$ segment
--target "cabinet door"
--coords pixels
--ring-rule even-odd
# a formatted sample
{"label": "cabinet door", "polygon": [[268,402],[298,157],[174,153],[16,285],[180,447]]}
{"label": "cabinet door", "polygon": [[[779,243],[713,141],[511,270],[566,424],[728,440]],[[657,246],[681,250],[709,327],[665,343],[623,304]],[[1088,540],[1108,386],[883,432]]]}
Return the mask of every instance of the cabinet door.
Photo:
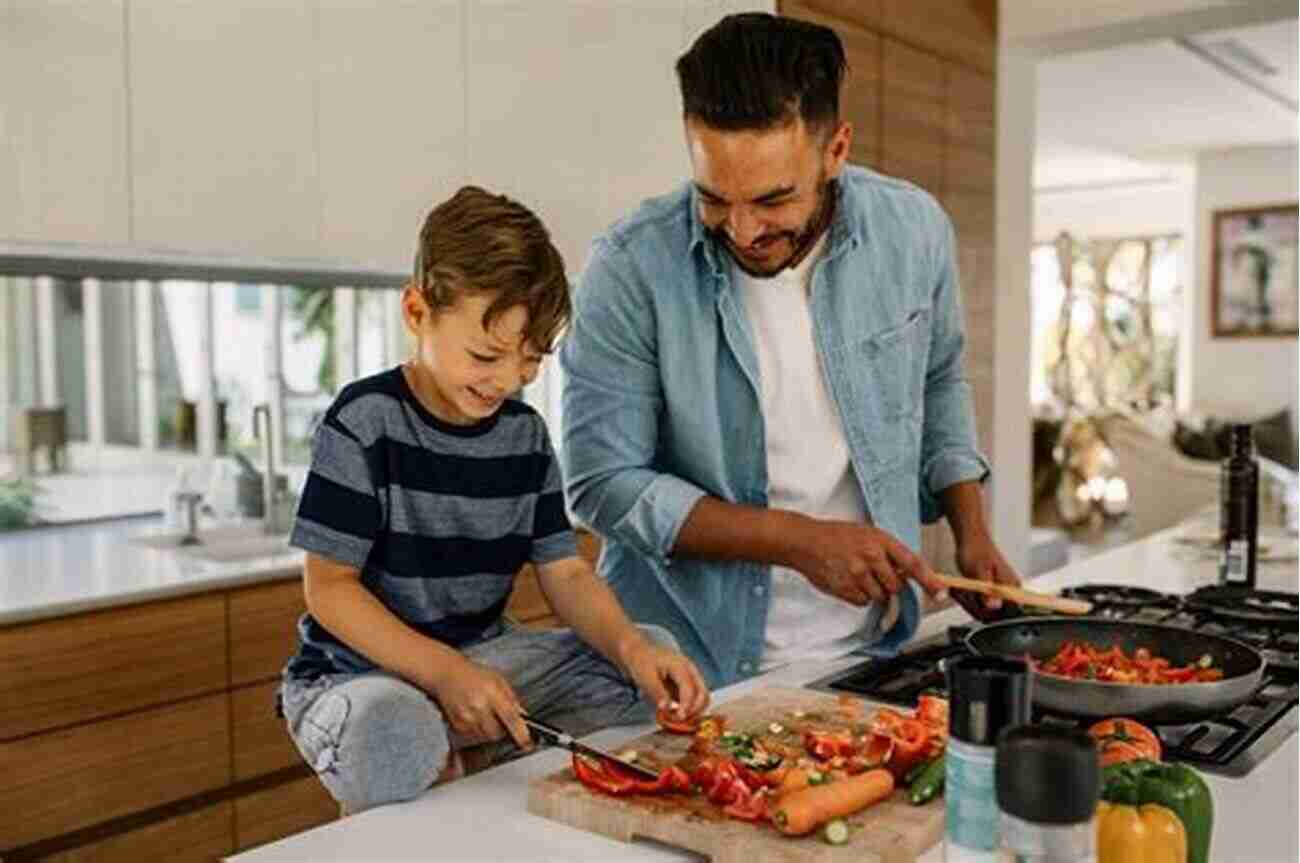
{"label": "cabinet door", "polygon": [[206,863],[234,852],[234,804],[226,801],[146,826],[46,858],[46,863],[139,863],[144,860],[153,863]]}
{"label": "cabinet door", "polygon": [[213,594],[97,611],[0,629],[0,740],[5,740],[223,689],[228,682],[224,596]]}
{"label": "cabinet door", "polygon": [[0,848],[21,846],[222,787],[230,782],[231,768],[229,699],[225,692],[91,724],[73,727],[0,744]]}
{"label": "cabinet door", "polygon": [[274,706],[278,680],[231,690],[233,765],[235,782],[268,774],[285,768],[302,765],[303,761],[289,735],[284,720],[277,715]]}
{"label": "cabinet door", "polygon": [[296,622],[306,610],[301,577],[292,580],[261,585],[231,592],[229,596],[230,630],[230,686],[236,687],[277,678],[297,644]]}
{"label": "cabinet door", "polygon": [[[235,799],[236,837],[237,850],[242,851],[301,832],[338,819],[338,805],[314,776],[309,777],[251,794]],[[439,855],[431,851],[431,860]]]}
{"label": "cabinet door", "polygon": [[942,186],[945,121],[943,105],[943,63],[937,58],[885,37],[882,41],[882,166],[885,173],[912,181],[938,197],[942,196]]}

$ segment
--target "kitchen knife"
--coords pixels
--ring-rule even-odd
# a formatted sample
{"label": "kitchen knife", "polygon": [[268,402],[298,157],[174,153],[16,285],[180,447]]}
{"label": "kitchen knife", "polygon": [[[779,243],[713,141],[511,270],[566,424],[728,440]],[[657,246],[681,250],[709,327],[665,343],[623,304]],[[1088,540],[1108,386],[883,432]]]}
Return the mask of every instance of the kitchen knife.
{"label": "kitchen knife", "polygon": [[520,717],[541,742],[567,749],[571,752],[604,761],[614,761],[620,766],[648,779],[657,780],[659,776],[658,772],[626,760],[621,759],[609,753],[576,741],[571,735],[555,727],[524,714]]}

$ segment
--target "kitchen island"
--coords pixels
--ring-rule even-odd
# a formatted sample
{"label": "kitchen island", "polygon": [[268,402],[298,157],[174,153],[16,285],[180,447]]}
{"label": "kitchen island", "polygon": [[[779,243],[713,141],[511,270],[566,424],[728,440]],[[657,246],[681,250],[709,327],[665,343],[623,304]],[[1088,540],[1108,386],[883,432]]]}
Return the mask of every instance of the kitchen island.
{"label": "kitchen island", "polygon": [[[615,861],[699,860],[698,855],[662,845],[618,842],[527,813],[528,782],[564,767],[568,753],[550,749],[430,790],[412,802],[373,809],[231,858],[238,863],[283,863],[290,861],[496,860]],[[1300,747],[1294,734],[1243,779],[1206,774],[1216,809],[1212,859],[1219,861],[1295,861],[1300,851],[1297,823],[1297,780]],[[1176,543],[1182,528],[1173,528],[1034,579],[1031,587],[1049,592],[1071,586],[1102,583],[1141,586],[1172,593],[1184,593],[1215,582],[1215,562]],[[858,656],[827,662],[795,664],[714,692],[714,708],[725,712],[725,701],[767,686],[801,686],[862,661]],[[1259,588],[1297,592],[1295,561],[1261,564]],[[948,626],[970,621],[963,611],[953,608],[926,617],[917,635],[918,640],[944,632]],[[588,740],[608,748],[647,731],[649,727],[607,729]],[[939,863],[943,857],[938,845],[921,858],[922,863]]]}

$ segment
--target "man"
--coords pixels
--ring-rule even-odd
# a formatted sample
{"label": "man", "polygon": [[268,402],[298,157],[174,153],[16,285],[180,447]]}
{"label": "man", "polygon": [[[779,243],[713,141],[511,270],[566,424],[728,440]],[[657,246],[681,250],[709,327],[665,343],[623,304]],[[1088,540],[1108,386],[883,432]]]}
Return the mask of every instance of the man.
{"label": "man", "polygon": [[[576,317],[560,353],[565,374],[562,456],[569,504],[577,517],[605,537],[600,568],[634,619],[667,627],[714,687],[798,659],[827,657],[865,648],[892,652],[914,633],[920,614],[920,586],[938,597],[943,589],[917,554],[921,523],[946,515],[955,532],[962,574],[1008,584],[1019,581],[988,535],[979,492],[989,466],[974,448],[971,397],[962,367],[962,335],[951,223],[929,194],[909,184],[846,165],[853,129],[837,115],[845,62],[838,36],[826,28],[759,13],[727,17],[701,37],[677,63],[694,182],[647,203],[596,240],[576,298]],[[987,610],[964,596],[962,604],[981,616]]]}

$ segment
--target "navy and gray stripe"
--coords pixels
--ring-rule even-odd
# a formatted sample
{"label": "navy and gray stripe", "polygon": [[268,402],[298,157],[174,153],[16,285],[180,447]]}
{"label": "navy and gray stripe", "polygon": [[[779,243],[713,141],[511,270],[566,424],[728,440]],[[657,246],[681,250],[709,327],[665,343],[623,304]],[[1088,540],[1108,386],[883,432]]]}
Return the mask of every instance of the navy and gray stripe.
{"label": "navy and gray stripe", "polygon": [[[349,384],[339,395],[314,434],[312,462],[290,544],[361,570],[361,583],[398,617],[421,633],[457,647],[488,635],[499,621],[518,570],[525,562],[545,563],[576,556],[576,541],[565,510],[560,476],[543,421],[529,406],[511,399],[493,416],[473,426],[448,425],[425,410],[410,391],[399,367]],[[296,676],[371,670],[375,665],[341,643],[308,614],[299,625],[301,647],[287,669]]]}

